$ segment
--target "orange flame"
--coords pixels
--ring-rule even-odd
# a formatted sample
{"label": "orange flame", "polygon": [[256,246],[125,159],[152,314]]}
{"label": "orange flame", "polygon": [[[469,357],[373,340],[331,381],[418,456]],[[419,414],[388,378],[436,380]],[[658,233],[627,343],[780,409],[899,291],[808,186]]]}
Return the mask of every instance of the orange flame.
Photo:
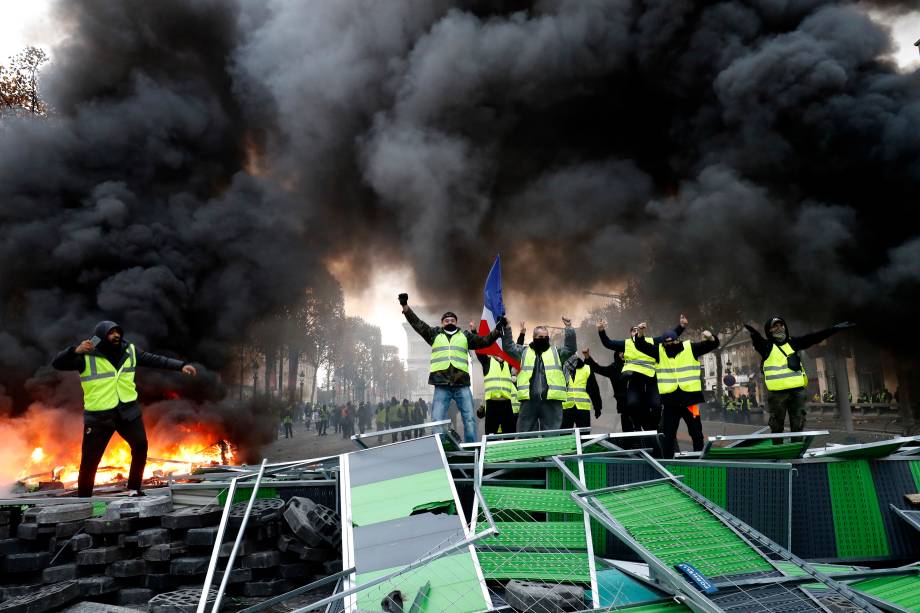
{"label": "orange flame", "polygon": [[[43,481],[61,481],[66,487],[77,481],[81,451],[82,418],[67,411],[34,404],[23,416],[15,418],[0,418],[0,439],[10,443],[0,447],[0,487],[19,480],[28,486],[36,486]],[[232,446],[223,442],[224,434],[204,424],[173,424],[168,428],[147,428],[148,440],[148,458],[144,472],[144,479],[192,472],[196,467],[234,462]],[[116,434],[112,438],[98,468],[95,481],[97,485],[116,482],[127,478],[131,460],[131,452],[127,443]]]}

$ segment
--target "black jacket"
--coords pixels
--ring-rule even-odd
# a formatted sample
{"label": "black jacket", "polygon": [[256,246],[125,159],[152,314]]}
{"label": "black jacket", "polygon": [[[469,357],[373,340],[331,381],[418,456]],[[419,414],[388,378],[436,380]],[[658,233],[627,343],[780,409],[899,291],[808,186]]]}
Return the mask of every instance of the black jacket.
{"label": "black jacket", "polygon": [[781,317],[774,317],[764,323],[764,337],[752,326],[745,324],[745,328],[749,331],[754,348],[760,355],[763,361],[769,357],[773,346],[785,344],[775,340],[770,333],[770,329],[774,323],[781,323],[786,331],[786,340],[794,351],[803,350],[821,342],[840,330],[833,327],[796,337],[790,335],[787,323]]}
{"label": "black jacket", "polygon": [[[435,386],[451,386],[456,387],[471,386],[469,373],[460,370],[451,365],[445,370],[430,373],[428,383]],[[411,309],[407,309],[404,314],[406,319],[417,333],[430,345],[443,330],[440,326],[432,327],[421,320]],[[467,339],[468,348],[471,350],[489,347],[498,339],[502,332],[501,328],[497,327],[487,336],[481,336],[466,330],[458,329],[457,334],[464,334]]]}
{"label": "black jacket", "polygon": [[[625,352],[625,345],[626,339],[610,339],[607,335],[605,330],[599,330],[599,336],[602,343],[605,348],[610,349],[616,352]],[[660,343],[667,337],[671,336],[678,337],[683,333],[684,327],[679,325],[674,328],[666,331],[659,335],[653,338],[654,343]],[[638,372],[630,371],[624,376],[621,369],[621,378],[625,378],[625,376],[634,377],[640,377],[651,378]],[[640,337],[633,337],[634,342]]]}
{"label": "black jacket", "polygon": [[[702,391],[696,392],[689,392],[679,389],[669,393],[659,395],[663,406],[668,407],[682,408],[705,401]],[[714,339],[707,341],[691,342],[691,349],[695,359],[717,348],[720,344],[718,337],[714,335]],[[636,347],[642,352],[658,361],[659,357],[659,345],[654,345],[643,337],[636,340]],[[665,353],[670,357],[676,356],[682,349],[682,345],[665,346]]]}
{"label": "black jacket", "polygon": [[625,363],[619,352],[615,354],[614,362],[606,366],[602,366],[589,356],[585,361],[592,369],[593,374],[604,376],[608,378],[612,383],[615,399],[617,399],[617,410],[620,414],[625,406],[626,386],[626,379],[621,376],[623,367]]}
{"label": "black jacket", "polygon": [[587,364],[592,369],[586,382],[586,390],[596,414],[600,415],[603,405],[599,387],[595,376],[595,372],[594,368],[589,361],[584,360],[576,355],[573,355],[564,363],[563,368],[567,376],[569,381],[574,380],[575,372]]}
{"label": "black jacket", "polygon": [[[107,321],[98,323],[93,334],[101,339],[93,353],[108,360],[117,370],[128,358],[129,354],[128,350],[129,344],[123,337],[119,346],[113,346],[104,339],[113,328],[121,328],[115,322]],[[135,348],[137,362],[137,366],[169,370],[180,371],[187,362],[145,351]],[[86,364],[85,355],[76,353],[76,345],[63,349],[52,361],[52,365],[56,370],[82,372]],[[135,414],[139,415],[139,406],[137,401],[126,403],[120,403],[113,411],[118,410],[125,418],[129,418]],[[93,412],[98,415],[111,413],[109,411]]]}

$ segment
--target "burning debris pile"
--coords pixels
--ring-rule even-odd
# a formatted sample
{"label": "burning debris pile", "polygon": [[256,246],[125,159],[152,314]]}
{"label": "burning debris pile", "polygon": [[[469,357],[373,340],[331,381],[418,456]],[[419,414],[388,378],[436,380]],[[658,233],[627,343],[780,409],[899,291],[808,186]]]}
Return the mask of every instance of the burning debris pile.
{"label": "burning debris pile", "polygon": [[[80,462],[82,425],[80,416],[70,411],[45,407],[35,404],[20,418],[0,419],[0,433],[8,443],[0,453],[0,488],[11,487],[13,492],[72,488],[76,481]],[[148,439],[148,457],[144,474],[145,486],[160,485],[177,476],[190,475],[202,467],[240,464],[240,451],[220,422],[212,420],[210,422],[156,419],[155,409],[147,421]],[[96,485],[124,485],[132,455],[128,444],[116,434],[111,440],[96,475]]]}

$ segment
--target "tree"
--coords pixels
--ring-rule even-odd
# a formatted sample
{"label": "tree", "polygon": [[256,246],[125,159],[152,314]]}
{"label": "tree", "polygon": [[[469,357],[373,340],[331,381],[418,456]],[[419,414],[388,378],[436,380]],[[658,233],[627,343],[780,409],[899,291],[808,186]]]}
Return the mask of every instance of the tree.
{"label": "tree", "polygon": [[8,64],[0,66],[0,117],[7,114],[18,115],[29,114],[39,116],[47,116],[47,107],[44,101],[40,98],[38,90],[38,73],[41,66],[48,60],[48,56],[42,49],[35,47],[29,47],[11,58]]}

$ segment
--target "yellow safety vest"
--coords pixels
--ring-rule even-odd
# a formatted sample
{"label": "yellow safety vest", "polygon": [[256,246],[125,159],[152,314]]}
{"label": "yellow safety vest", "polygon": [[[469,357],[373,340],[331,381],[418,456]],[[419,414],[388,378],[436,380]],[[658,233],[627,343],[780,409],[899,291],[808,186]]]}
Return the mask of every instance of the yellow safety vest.
{"label": "yellow safety vest", "polygon": [[[541,354],[543,362],[547,385],[547,399],[563,401],[567,400],[567,387],[559,356],[555,347],[552,346]],[[520,401],[529,400],[530,394],[529,388],[536,357],[535,353],[529,346],[524,348],[521,364],[521,369],[517,381],[517,396]]]}
{"label": "yellow safety vest", "polygon": [[515,393],[515,387],[511,377],[510,368],[507,362],[500,363],[494,357],[490,357],[490,367],[484,379],[484,396],[485,400],[503,399],[511,399]]}
{"label": "yellow safety vest", "polygon": [[468,358],[468,343],[465,334],[459,330],[450,337],[445,333],[441,333],[433,340],[430,363],[430,373],[447,370],[451,365],[465,373],[469,373]]}
{"label": "yellow safety vest", "polygon": [[684,341],[682,350],[672,358],[667,357],[664,345],[659,345],[659,357],[657,369],[657,382],[659,394],[666,394],[674,392],[678,389],[688,392],[700,392],[702,388],[700,373],[700,363],[693,355],[690,341]]}
{"label": "yellow safety vest", "polygon": [[804,370],[794,371],[788,368],[787,358],[795,352],[789,343],[778,345],[774,343],[770,353],[762,367],[765,381],[768,391],[775,391],[807,387],[807,377]]}
{"label": "yellow safety vest", "polygon": [[134,379],[136,367],[136,352],[134,344],[128,344],[128,356],[120,368],[116,369],[110,361],[101,355],[93,353],[85,354],[85,366],[80,375],[80,380],[84,395],[84,407],[86,411],[100,411],[114,409],[121,402],[130,402],[136,400],[138,396]]}
{"label": "yellow safety vest", "polygon": [[511,399],[512,406],[512,410],[514,414],[518,414],[520,411],[520,400],[518,399],[518,395],[516,390]]}
{"label": "yellow safety vest", "polygon": [[586,364],[582,367],[576,369],[574,379],[569,383],[567,400],[563,405],[564,408],[570,408],[575,407],[580,410],[590,411],[592,407],[592,403],[586,387],[588,379],[591,373],[590,367]]}
{"label": "yellow safety vest", "polygon": [[621,372],[635,372],[650,377],[655,377],[656,373],[655,360],[651,357],[640,351],[636,346],[634,341],[630,338],[625,340],[625,345],[624,358],[625,364]]}

